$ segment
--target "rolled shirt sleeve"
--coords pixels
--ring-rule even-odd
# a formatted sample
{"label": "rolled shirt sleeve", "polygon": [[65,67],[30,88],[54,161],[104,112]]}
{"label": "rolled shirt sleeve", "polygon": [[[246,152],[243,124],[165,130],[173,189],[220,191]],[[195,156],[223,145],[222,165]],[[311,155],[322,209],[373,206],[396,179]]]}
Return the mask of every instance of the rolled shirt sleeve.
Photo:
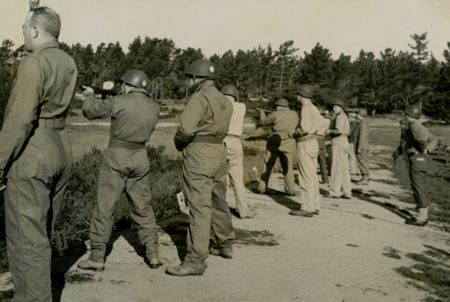
{"label": "rolled shirt sleeve", "polygon": [[0,133],[0,170],[3,170],[9,163],[17,158],[25,142],[28,138],[38,118],[39,101],[42,96],[44,81],[44,76],[39,60],[33,57],[28,57],[23,60],[19,66],[18,73],[6,108],[4,121],[2,129]]}

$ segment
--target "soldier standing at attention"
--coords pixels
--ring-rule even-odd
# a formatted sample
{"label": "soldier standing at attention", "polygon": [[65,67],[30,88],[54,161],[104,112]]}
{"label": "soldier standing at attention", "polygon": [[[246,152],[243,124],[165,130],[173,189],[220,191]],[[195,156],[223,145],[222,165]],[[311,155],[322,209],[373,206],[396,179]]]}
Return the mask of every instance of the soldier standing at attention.
{"label": "soldier standing at attention", "polygon": [[350,131],[350,124],[346,114],[344,112],[345,105],[343,101],[339,99],[335,99],[333,103],[333,110],[336,115],[335,121],[332,129],[326,132],[332,137],[332,142],[333,156],[331,173],[330,188],[329,193],[323,196],[329,198],[338,198],[351,199],[351,184],[348,160],[349,146],[348,135]]}
{"label": "soldier standing at attention", "polygon": [[151,197],[149,182],[149,173],[150,165],[145,146],[149,140],[159,118],[160,106],[150,98],[146,88],[149,78],[140,70],[131,70],[122,75],[122,95],[117,96],[103,100],[94,97],[92,88],[87,87],[83,94],[86,98],[82,107],[83,115],[90,120],[111,117],[111,126],[109,146],[105,151],[98,178],[97,203],[94,210],[90,228],[91,254],[89,259],[78,262],[78,268],[85,270],[103,271],[105,266],[106,245],[109,241],[113,225],[113,213],[115,204],[119,201],[125,189],[130,206],[132,218],[138,226],[138,233],[140,240],[146,251],[146,257],[152,270],[163,265],[159,258],[159,254],[157,245],[158,237],[153,209],[150,203]]}
{"label": "soldier standing at attention", "polygon": [[299,179],[301,200],[302,204],[301,209],[297,210],[291,210],[289,214],[293,215],[307,217],[311,217],[315,214],[318,215],[320,208],[320,196],[319,185],[317,177],[317,158],[319,154],[319,145],[316,136],[323,119],[317,107],[313,105],[311,100],[314,90],[313,86],[307,84],[299,86],[297,97],[302,106],[300,120],[295,131],[289,133],[289,136],[296,138],[297,144],[297,155],[299,171]]}
{"label": "soldier standing at attention", "polygon": [[289,102],[285,99],[281,98],[276,103],[276,111],[266,117],[264,111],[260,110],[260,120],[262,125],[272,125],[273,132],[267,141],[266,154],[264,159],[265,163],[265,167],[258,186],[258,191],[262,194],[264,194],[268,188],[268,184],[271,172],[272,169],[278,157],[280,158],[280,162],[284,175],[285,191],[288,196],[295,196],[295,183],[293,167],[293,157],[295,152],[296,144],[295,139],[288,137],[288,133],[294,131],[298,122],[298,114],[289,108]]}
{"label": "soldier standing at attention", "polygon": [[409,125],[407,129],[405,137],[403,155],[408,165],[412,190],[414,194],[414,198],[419,212],[418,218],[413,217],[405,221],[406,224],[424,227],[428,222],[428,212],[430,203],[425,194],[426,185],[425,180],[425,176],[428,169],[428,153],[434,149],[438,141],[419,121],[421,114],[421,110],[417,105],[412,105],[405,109],[406,117],[406,121]]}
{"label": "soldier standing at attention", "polygon": [[367,110],[364,108],[358,108],[357,114],[357,118],[359,121],[359,131],[355,144],[356,157],[359,170],[361,171],[362,179],[355,184],[359,185],[368,185],[369,179],[369,152],[370,148],[369,143],[369,122],[365,119],[367,116]]}
{"label": "soldier standing at attention", "polygon": [[228,173],[234,192],[238,212],[241,219],[253,218],[254,214],[247,204],[243,176],[243,149],[242,144],[239,138],[243,131],[243,126],[246,109],[245,104],[237,102],[238,92],[235,86],[231,85],[227,85],[222,88],[221,92],[233,103],[233,113],[231,119],[228,133],[224,141],[227,147],[227,158],[229,161],[229,166]]}
{"label": "soldier standing at attention", "polygon": [[[75,63],[71,57],[59,47],[58,40],[61,24],[60,16],[49,7],[38,7],[38,1],[30,2],[31,8],[26,17],[24,26],[22,25],[25,49],[30,52],[20,63],[7,105],[4,117],[3,127],[0,133],[0,181],[7,177],[7,185],[5,193],[5,211],[6,241],[11,274],[14,287],[14,302],[42,301],[52,301],[51,276],[51,247],[49,241],[72,169],[72,151],[65,128],[65,121],[71,101],[75,93],[78,73]],[[51,221],[51,231],[47,226]]]}
{"label": "soldier standing at attention", "polygon": [[[226,197],[227,151],[224,140],[227,134],[233,110],[232,102],[216,89],[215,84],[214,66],[209,60],[201,59],[191,64],[186,74],[189,78],[192,95],[180,117],[181,125],[175,135],[174,142],[178,150],[182,152],[183,171],[187,201],[189,208],[189,228],[187,236],[187,254],[183,262],[178,266],[166,268],[166,273],[175,276],[202,276],[207,266],[205,259],[211,254],[228,259],[232,258],[232,251],[231,240],[236,238]],[[208,249],[211,229],[216,237],[217,246]]]}
{"label": "soldier standing at attention", "polygon": [[346,112],[348,112],[348,117],[350,124],[350,132],[348,138],[350,148],[349,151],[349,162],[350,174],[353,175],[359,175],[360,171],[356,162],[355,147],[355,142],[359,134],[359,121],[356,116],[357,114],[352,107],[352,109],[348,108],[350,109],[346,109]]}

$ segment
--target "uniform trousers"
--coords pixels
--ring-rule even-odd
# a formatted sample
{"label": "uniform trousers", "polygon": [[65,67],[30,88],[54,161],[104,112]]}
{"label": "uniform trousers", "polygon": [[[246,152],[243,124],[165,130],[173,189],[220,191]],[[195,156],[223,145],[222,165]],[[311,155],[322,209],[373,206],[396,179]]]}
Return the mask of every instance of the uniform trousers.
{"label": "uniform trousers", "polygon": [[346,135],[340,135],[332,139],[333,156],[331,173],[330,188],[329,194],[331,195],[340,197],[342,194],[346,197],[351,197],[351,184],[348,161],[349,145],[348,139]]}
{"label": "uniform trousers", "polygon": [[229,162],[229,166],[228,173],[234,192],[237,208],[239,213],[241,217],[251,215],[251,211],[246,201],[246,197],[243,176],[243,149],[241,141],[238,137],[231,137],[229,136],[224,139],[227,149],[227,158]]}
{"label": "uniform trousers", "polygon": [[5,194],[6,233],[7,249],[11,274],[15,289],[14,302],[52,301],[51,282],[51,249],[49,241],[70,175],[72,167],[72,150],[66,132],[40,126],[32,134],[21,155],[13,163],[7,175],[7,186]]}
{"label": "uniform trousers", "polygon": [[325,141],[323,137],[317,137],[317,139],[319,146],[319,154],[318,159],[321,175],[324,182],[325,183],[329,183],[328,173],[327,164],[327,153],[326,148]]}
{"label": "uniform trousers", "polygon": [[428,199],[425,194],[425,191],[427,186],[425,180],[425,176],[428,170],[428,161],[429,159],[427,155],[417,154],[408,158],[408,166],[410,179],[411,183],[411,187],[414,195],[415,202],[418,208],[425,207],[429,207],[430,203]]}
{"label": "uniform trousers", "polygon": [[319,153],[319,145],[317,139],[313,139],[305,142],[298,141],[297,146],[297,155],[299,170],[299,176],[300,192],[302,205],[301,209],[308,212],[313,212],[316,210],[320,210],[320,196],[319,185],[317,177],[317,160]]}
{"label": "uniform trousers", "polygon": [[363,178],[367,178],[368,180],[369,174],[369,150],[362,150],[362,152],[358,154],[356,154],[356,161],[361,174]]}
{"label": "uniform trousers", "polygon": [[182,151],[183,161],[184,186],[187,198],[186,197],[189,208],[189,228],[187,236],[187,254],[184,260],[185,264],[196,270],[200,271],[206,270],[206,264],[205,260],[209,255],[209,247],[210,231],[214,233],[218,247],[225,247],[231,245],[231,240],[235,239],[235,234],[227,201],[226,200],[226,176],[228,169],[227,160],[226,162],[227,151],[224,144],[199,143],[191,143]]}
{"label": "uniform trousers", "polygon": [[293,157],[295,153],[296,145],[295,139],[291,138],[283,139],[278,135],[275,134],[270,137],[267,142],[267,148],[266,153],[264,159],[265,165],[258,188],[259,191],[264,192],[267,190],[270,177],[271,171],[278,157],[280,159],[280,163],[283,171],[284,177],[284,181],[285,189],[286,193],[295,193],[295,181],[293,167]]}
{"label": "uniform trousers", "polygon": [[103,161],[99,173],[98,179],[97,202],[94,210],[90,228],[91,250],[90,260],[97,262],[104,262],[106,250],[106,245],[109,241],[114,221],[113,218],[114,206],[121,198],[124,191],[128,200],[131,212],[131,216],[138,227],[137,232],[142,245],[146,247],[146,256],[150,260],[158,257],[157,243],[158,239],[154,214],[151,204],[151,195],[149,181],[149,174],[150,164],[145,149],[134,150],[118,147],[109,147],[105,150]]}
{"label": "uniform trousers", "polygon": [[357,155],[355,154],[354,145],[353,143],[349,143],[349,153],[348,158],[349,164],[350,174],[355,175],[359,175],[360,173],[359,164],[358,166],[357,159]]}

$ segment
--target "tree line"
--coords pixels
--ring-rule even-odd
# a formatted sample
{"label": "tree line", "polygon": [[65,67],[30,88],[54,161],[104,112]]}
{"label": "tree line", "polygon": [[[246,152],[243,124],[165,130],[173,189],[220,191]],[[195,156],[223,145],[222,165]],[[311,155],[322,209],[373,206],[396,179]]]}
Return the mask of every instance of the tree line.
{"label": "tree line", "polygon": [[[376,60],[374,52],[361,50],[356,58],[352,61],[350,56],[343,54],[336,60],[332,59],[330,50],[317,43],[311,51],[299,56],[293,41],[286,41],[275,50],[270,45],[245,51],[239,50],[235,53],[230,50],[221,55],[216,54],[208,58],[215,64],[218,87],[232,83],[239,89],[240,100],[271,98],[285,94],[287,96],[295,85],[307,83],[315,86],[314,100],[319,105],[325,105],[335,98],[341,98],[350,106],[357,106],[380,112],[389,112],[393,110],[400,110],[411,104],[420,104],[425,114],[450,123],[450,41],[447,45],[448,49],[443,50],[444,62],[438,62],[427,50],[426,33],[412,35],[411,51],[395,51],[389,48],[380,53],[380,58]],[[187,89],[185,73],[190,63],[198,59],[207,58],[200,49],[189,48],[183,49],[177,48],[173,40],[146,37],[142,40],[139,36],[130,43],[126,54],[119,42],[106,44],[102,43],[95,50],[91,44],[84,46],[78,43],[70,46],[63,42],[59,45],[75,60],[79,70],[79,84],[89,86],[101,86],[104,81],[112,81],[117,84],[124,72],[130,69],[140,69],[148,75],[150,81],[148,90],[154,99],[182,99],[187,97]],[[23,45],[13,51],[14,44],[9,40],[4,40],[0,49],[0,83],[1,113],[19,63],[26,55]]]}

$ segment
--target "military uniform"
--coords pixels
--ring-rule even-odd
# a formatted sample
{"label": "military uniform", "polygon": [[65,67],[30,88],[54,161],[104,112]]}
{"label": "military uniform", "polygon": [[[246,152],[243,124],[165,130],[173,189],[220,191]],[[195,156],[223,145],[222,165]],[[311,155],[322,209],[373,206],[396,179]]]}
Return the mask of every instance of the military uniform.
{"label": "military uniform", "polygon": [[181,125],[174,138],[175,145],[182,153],[183,169],[186,195],[189,208],[189,228],[187,238],[187,253],[183,264],[201,274],[207,267],[205,260],[209,255],[208,247],[211,229],[215,235],[218,247],[223,248],[231,245],[231,240],[235,239],[235,234],[228,205],[226,199],[227,150],[223,140],[227,133],[233,111],[232,103],[214,87],[214,80],[202,80],[191,88],[194,92],[180,117]]}
{"label": "military uniform", "polygon": [[310,102],[302,106],[301,115],[298,127],[293,134],[297,141],[297,155],[299,170],[299,176],[300,192],[302,204],[301,209],[306,212],[314,212],[320,210],[320,201],[319,186],[317,176],[317,158],[319,154],[319,144],[316,137],[316,134],[320,127],[324,118],[320,114],[319,109]]}
{"label": "military uniform", "polygon": [[294,138],[288,137],[288,133],[294,131],[298,122],[298,114],[286,107],[281,111],[276,111],[267,116],[262,112],[261,121],[261,125],[272,125],[273,132],[267,141],[267,148],[264,160],[265,161],[265,165],[258,188],[259,192],[265,192],[267,189],[271,171],[278,157],[280,158],[280,163],[283,169],[285,189],[286,193],[291,194],[295,194],[295,184],[293,168],[293,158],[296,147],[296,142]]}
{"label": "military uniform", "polygon": [[245,104],[233,101],[233,111],[227,136],[224,140],[227,147],[227,157],[229,164],[228,174],[233,188],[238,211],[241,218],[250,217],[254,216],[246,201],[246,197],[243,176],[243,149],[241,141],[239,138],[243,131],[243,125],[246,109]]}
{"label": "military uniform", "polygon": [[146,255],[149,260],[158,258],[157,242],[158,238],[155,219],[151,204],[151,194],[149,184],[149,173],[150,165],[145,147],[158,121],[160,106],[149,98],[148,92],[142,88],[134,88],[126,94],[103,100],[90,96],[84,100],[82,111],[85,117],[89,119],[95,119],[111,117],[111,125],[109,146],[104,152],[103,162],[100,168],[98,179],[97,202],[94,210],[90,228],[91,250],[90,260],[99,263],[103,263],[106,251],[106,245],[110,238],[113,224],[113,214],[114,206],[120,199],[125,189],[130,206],[132,218],[138,226],[138,233],[141,243],[146,249]]}
{"label": "military uniform", "polygon": [[349,169],[348,158],[349,148],[348,135],[350,131],[350,124],[346,114],[342,111],[336,117],[333,125],[333,129],[337,130],[338,134],[336,135],[332,135],[332,146],[333,154],[329,195],[336,197],[340,197],[342,195],[347,198],[351,198],[351,185]]}
{"label": "military uniform", "polygon": [[59,48],[58,41],[41,44],[20,63],[17,76],[6,109],[3,127],[0,133],[0,169],[5,170],[8,181],[5,196],[6,232],[7,248],[11,274],[15,290],[14,301],[51,301],[52,297],[50,276],[51,248],[49,243],[50,231],[47,220],[52,220],[51,227],[53,229],[72,167],[72,151],[65,129],[65,121],[76,87],[78,71],[72,58]]}
{"label": "military uniform", "polygon": [[319,153],[318,160],[321,174],[323,182],[326,184],[330,183],[329,182],[327,164],[327,157],[329,156],[326,149],[325,136],[325,131],[330,128],[329,127],[330,123],[330,119],[326,118],[323,118],[318,131],[316,135],[319,146]]}
{"label": "military uniform", "polygon": [[363,180],[368,181],[369,179],[369,152],[370,148],[369,143],[369,123],[365,118],[359,121],[359,131],[357,138],[355,142],[355,147],[357,163],[359,169]]}
{"label": "military uniform", "polygon": [[403,155],[408,164],[411,185],[415,201],[418,208],[429,207],[430,203],[425,194],[426,189],[425,176],[428,169],[428,163],[429,159],[427,154],[423,154],[425,151],[430,152],[434,149],[438,141],[418,120],[416,120],[410,124],[406,132]]}
{"label": "military uniform", "polygon": [[354,120],[350,122],[350,130],[348,138],[350,148],[349,151],[349,163],[350,173],[353,175],[358,175],[360,174],[360,170],[357,163],[355,151],[355,140],[356,142],[359,135],[359,120]]}

